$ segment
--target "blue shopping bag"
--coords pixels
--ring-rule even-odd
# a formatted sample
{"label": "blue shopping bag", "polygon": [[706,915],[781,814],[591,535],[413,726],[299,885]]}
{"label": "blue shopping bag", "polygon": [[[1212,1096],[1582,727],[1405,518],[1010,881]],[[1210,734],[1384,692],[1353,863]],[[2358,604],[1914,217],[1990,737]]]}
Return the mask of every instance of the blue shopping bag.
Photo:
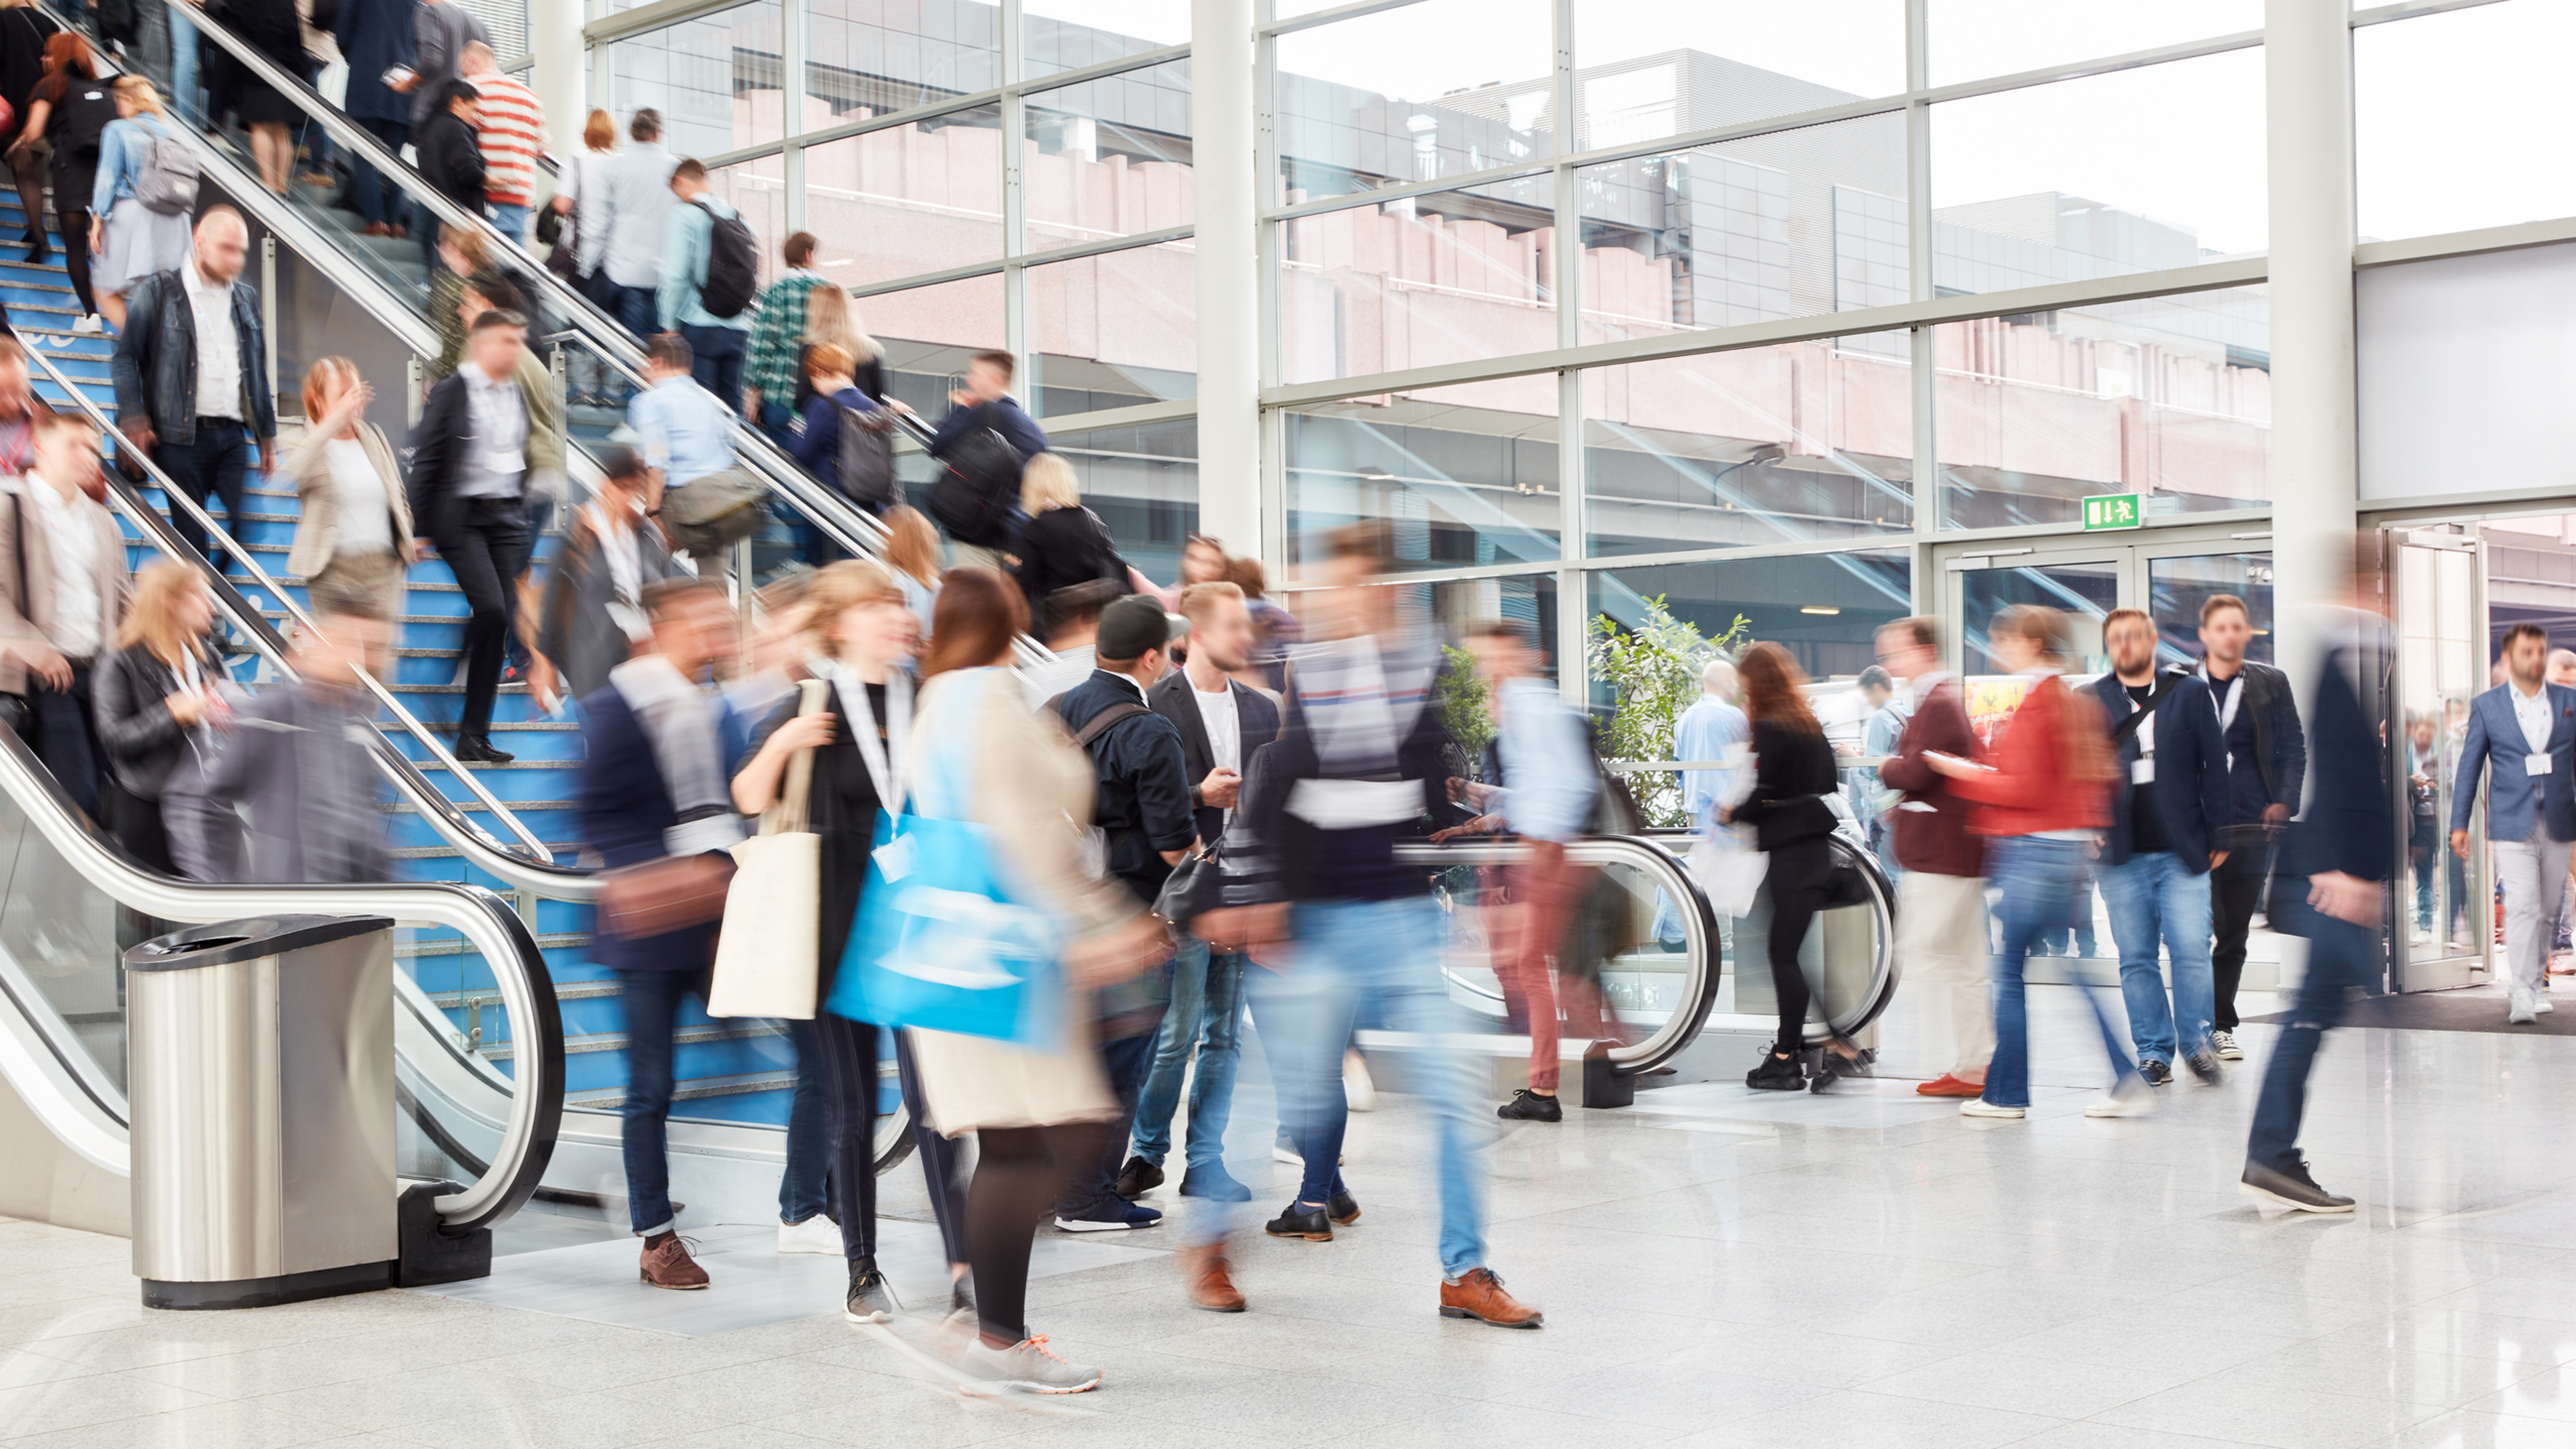
{"label": "blue shopping bag", "polygon": [[[927,779],[916,783],[906,809],[880,819],[860,908],[826,1008],[835,1014],[888,1027],[914,1027],[1052,1047],[1063,1035],[1064,990],[1059,962],[1066,935],[1045,903],[1022,892],[1006,877],[985,826],[961,818],[964,738],[951,738]],[[955,701],[959,716],[972,719],[976,698]]]}

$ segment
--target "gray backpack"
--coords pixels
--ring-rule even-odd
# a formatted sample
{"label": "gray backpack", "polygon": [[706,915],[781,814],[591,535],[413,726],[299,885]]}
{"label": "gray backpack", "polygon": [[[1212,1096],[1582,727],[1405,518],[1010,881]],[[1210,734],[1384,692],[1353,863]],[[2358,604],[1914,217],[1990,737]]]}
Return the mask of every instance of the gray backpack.
{"label": "gray backpack", "polygon": [[184,215],[194,212],[200,185],[199,161],[184,141],[172,136],[152,136],[142,170],[135,184],[135,195],[147,211],[165,215]]}

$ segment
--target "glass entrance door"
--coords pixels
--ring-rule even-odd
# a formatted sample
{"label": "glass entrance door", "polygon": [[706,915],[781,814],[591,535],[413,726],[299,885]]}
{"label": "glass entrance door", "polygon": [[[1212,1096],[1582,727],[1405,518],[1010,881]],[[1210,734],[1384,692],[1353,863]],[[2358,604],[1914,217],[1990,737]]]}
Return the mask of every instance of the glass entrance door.
{"label": "glass entrance door", "polygon": [[[2486,980],[2491,924],[2489,851],[2474,847],[2465,861],[2448,848],[2457,766],[2470,701],[2485,685],[2486,635],[2481,542],[2460,533],[2391,529],[2386,531],[2397,654],[2387,728],[2400,769],[2392,770],[2402,842],[2401,873],[2393,905],[2392,990],[2410,992],[2450,989]],[[2484,842],[2483,802],[2474,802],[2468,837]]]}

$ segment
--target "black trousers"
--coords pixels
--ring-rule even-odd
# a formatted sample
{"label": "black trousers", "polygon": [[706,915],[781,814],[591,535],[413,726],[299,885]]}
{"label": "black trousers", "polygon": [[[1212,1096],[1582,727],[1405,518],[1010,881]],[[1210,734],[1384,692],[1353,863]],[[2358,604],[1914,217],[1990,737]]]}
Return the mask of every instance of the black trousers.
{"label": "black trousers", "polygon": [[1779,1024],[1773,1052],[1802,1052],[1811,996],[1810,987],[1799,962],[1801,948],[1815,916],[1824,906],[1832,853],[1827,839],[1821,837],[1785,844],[1770,851],[1765,881],[1773,906],[1768,932],[1767,954],[1779,1007]]}
{"label": "black trousers", "polygon": [[[877,1026],[824,1012],[812,1019],[817,1067],[824,1087],[828,1121],[830,1190],[848,1262],[874,1257],[877,1244],[874,1122],[882,1088],[880,1031]],[[911,1117],[912,1133],[949,1263],[966,1263],[964,1185],[958,1172],[959,1144],[929,1128],[906,1035],[894,1034],[903,1099]]]}
{"label": "black trousers", "polygon": [[2212,963],[2215,998],[2214,1028],[2232,1033],[2240,1025],[2235,1004],[2246,956],[2251,917],[2259,905],[2270,865],[2271,847],[2260,840],[2240,840],[2230,845],[2228,859],[2211,874],[2213,933]]}
{"label": "black trousers", "polygon": [[[206,507],[211,497],[221,499],[227,528],[238,536],[244,529],[246,450],[244,424],[234,419],[200,417],[195,420],[195,438],[184,445],[162,437],[154,450],[154,460],[189,498]],[[175,503],[169,510],[172,525],[182,539],[220,570],[227,559],[221,551],[209,552],[207,531]]]}
{"label": "black trousers", "polygon": [[55,690],[30,672],[26,683],[34,752],[77,806],[94,819],[100,815],[100,778],[105,756],[96,732],[92,696],[92,667],[89,661],[69,661],[73,675],[67,689]]}
{"label": "black trousers", "polygon": [[478,498],[451,500],[447,518],[432,537],[441,557],[448,562],[470,608],[464,635],[465,691],[459,726],[459,739],[487,737],[517,600],[517,582],[528,566],[533,544],[523,499]]}
{"label": "black trousers", "polygon": [[177,875],[159,801],[132,795],[111,778],[107,786],[114,832],[118,841],[135,860],[151,869],[166,875]]}

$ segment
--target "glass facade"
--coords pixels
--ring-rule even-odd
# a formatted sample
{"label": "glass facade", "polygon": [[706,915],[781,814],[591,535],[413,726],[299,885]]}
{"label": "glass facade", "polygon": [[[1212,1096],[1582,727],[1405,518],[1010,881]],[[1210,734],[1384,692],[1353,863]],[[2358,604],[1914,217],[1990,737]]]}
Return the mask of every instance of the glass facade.
{"label": "glass facade", "polygon": [[2549,101],[2559,85],[2557,59],[2576,48],[2576,8],[2559,0],[2508,1],[2357,29],[2353,38],[2357,231],[2364,238],[2397,239],[2576,214],[2576,117]]}

